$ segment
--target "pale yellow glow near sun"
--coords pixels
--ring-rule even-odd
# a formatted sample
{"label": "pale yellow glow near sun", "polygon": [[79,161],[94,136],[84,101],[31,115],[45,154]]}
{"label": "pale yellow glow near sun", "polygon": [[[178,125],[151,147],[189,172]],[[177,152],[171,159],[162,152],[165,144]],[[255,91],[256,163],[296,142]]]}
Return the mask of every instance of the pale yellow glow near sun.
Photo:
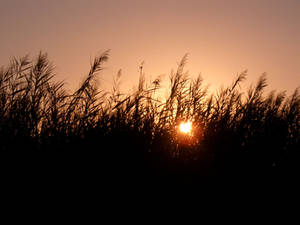
{"label": "pale yellow glow near sun", "polygon": [[182,122],[179,127],[180,132],[187,134],[191,133],[192,128],[192,124],[189,120],[188,122]]}

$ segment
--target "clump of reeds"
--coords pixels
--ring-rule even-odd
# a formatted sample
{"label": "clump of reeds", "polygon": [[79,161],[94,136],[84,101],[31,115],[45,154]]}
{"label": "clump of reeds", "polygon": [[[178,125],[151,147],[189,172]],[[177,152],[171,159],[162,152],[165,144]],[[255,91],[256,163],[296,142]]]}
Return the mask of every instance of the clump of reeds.
{"label": "clump of reeds", "polygon": [[[97,79],[97,74],[102,71],[103,65],[108,59],[108,50],[94,59],[89,72],[77,90],[71,94],[64,89],[64,83],[55,81],[54,68],[44,53],[39,53],[36,59],[30,60],[28,56],[19,59],[13,58],[8,67],[2,67],[0,71],[0,127],[1,151],[58,151],[69,152],[76,151],[84,154],[88,152],[96,153],[102,161],[122,158],[123,164],[131,165],[137,163],[150,170],[159,169],[191,171],[202,173],[218,173],[222,171],[237,172],[241,170],[249,172],[264,169],[271,170],[290,167],[290,162],[294,166],[299,163],[300,97],[298,88],[288,98],[284,92],[264,94],[264,90],[267,85],[266,75],[262,75],[255,86],[251,86],[244,94],[239,85],[247,78],[247,70],[240,73],[229,87],[222,88],[214,94],[208,94],[208,87],[203,85],[203,80],[201,76],[191,79],[185,69],[187,54],[180,62],[176,71],[171,73],[168,96],[163,98],[155,93],[160,89],[161,77],[147,83],[142,64],[137,88],[130,93],[121,93],[120,88],[121,70],[116,76],[112,91],[99,90]],[[185,120],[193,121],[194,131],[192,141],[184,145],[180,144],[177,128],[180,122]]]}

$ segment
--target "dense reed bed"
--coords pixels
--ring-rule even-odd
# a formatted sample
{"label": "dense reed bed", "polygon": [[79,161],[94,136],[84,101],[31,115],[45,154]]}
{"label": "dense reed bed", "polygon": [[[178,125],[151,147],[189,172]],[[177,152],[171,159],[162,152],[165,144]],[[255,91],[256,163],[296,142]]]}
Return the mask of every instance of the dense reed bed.
{"label": "dense reed bed", "polygon": [[[166,98],[160,97],[161,77],[147,82],[141,65],[140,76],[136,89],[130,93],[122,93],[119,88],[121,72],[116,75],[111,92],[98,87],[97,76],[102,76],[103,65],[108,59],[108,50],[94,59],[87,75],[74,93],[69,93],[65,90],[64,83],[56,80],[53,66],[49,61],[46,54],[40,53],[33,61],[27,56],[18,59],[14,57],[7,67],[2,67],[0,73],[0,151],[20,155],[45,155],[49,157],[55,155],[56,160],[67,155],[70,157],[77,156],[72,165],[93,165],[93,170],[112,171],[124,171],[128,174],[141,173],[142,176],[153,175],[157,176],[194,177],[212,175],[251,175],[293,173],[299,169],[300,161],[300,128],[300,100],[299,89],[295,90],[291,96],[286,96],[285,92],[264,92],[267,85],[266,75],[262,75],[257,82],[246,90],[241,90],[240,85],[247,77],[247,71],[240,73],[228,87],[222,88],[213,94],[209,94],[208,88],[204,86],[201,76],[192,79],[185,71],[187,55],[181,60],[176,71],[170,74],[168,94]],[[193,122],[192,135],[185,135],[178,131],[179,122],[186,120]]]}

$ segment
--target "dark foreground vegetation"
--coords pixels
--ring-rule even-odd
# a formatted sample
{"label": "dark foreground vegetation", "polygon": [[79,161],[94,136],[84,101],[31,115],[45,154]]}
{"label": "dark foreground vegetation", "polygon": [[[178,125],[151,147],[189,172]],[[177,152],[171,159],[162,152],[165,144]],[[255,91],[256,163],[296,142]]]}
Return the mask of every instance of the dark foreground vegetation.
{"label": "dark foreground vegetation", "polygon": [[[137,89],[128,94],[120,93],[119,86],[121,72],[116,76],[112,91],[107,92],[98,88],[96,76],[102,69],[103,63],[109,59],[107,51],[92,61],[91,69],[77,90],[71,94],[66,91],[63,82],[55,81],[53,67],[46,54],[40,53],[36,59],[31,60],[27,57],[12,59],[10,65],[0,69],[0,141],[1,161],[7,161],[8,157],[23,169],[34,165],[36,170],[44,169],[60,171],[68,176],[66,171],[106,176],[111,178],[158,179],[191,180],[196,181],[205,176],[215,175],[247,177],[252,176],[265,176],[297,174],[300,166],[300,137],[299,133],[300,119],[300,96],[297,88],[291,96],[286,96],[285,92],[272,92],[265,94],[264,89],[267,85],[265,74],[261,76],[257,83],[244,92],[240,88],[240,83],[246,79],[246,71],[238,75],[229,86],[221,89],[214,94],[209,94],[207,87],[203,86],[202,78],[190,79],[184,70],[186,56],[181,60],[176,71],[171,73],[168,96],[164,100],[159,94],[161,81],[159,77],[147,83],[141,66]],[[178,132],[179,123],[186,120],[193,121],[192,135],[184,135]]]}

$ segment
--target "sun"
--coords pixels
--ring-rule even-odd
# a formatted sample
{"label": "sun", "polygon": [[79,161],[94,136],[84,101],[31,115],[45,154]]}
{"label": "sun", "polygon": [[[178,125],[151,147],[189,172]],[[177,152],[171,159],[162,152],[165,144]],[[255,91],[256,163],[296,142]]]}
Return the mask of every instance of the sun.
{"label": "sun", "polygon": [[190,134],[192,129],[192,123],[189,121],[185,122],[181,122],[179,126],[179,131],[185,134]]}

